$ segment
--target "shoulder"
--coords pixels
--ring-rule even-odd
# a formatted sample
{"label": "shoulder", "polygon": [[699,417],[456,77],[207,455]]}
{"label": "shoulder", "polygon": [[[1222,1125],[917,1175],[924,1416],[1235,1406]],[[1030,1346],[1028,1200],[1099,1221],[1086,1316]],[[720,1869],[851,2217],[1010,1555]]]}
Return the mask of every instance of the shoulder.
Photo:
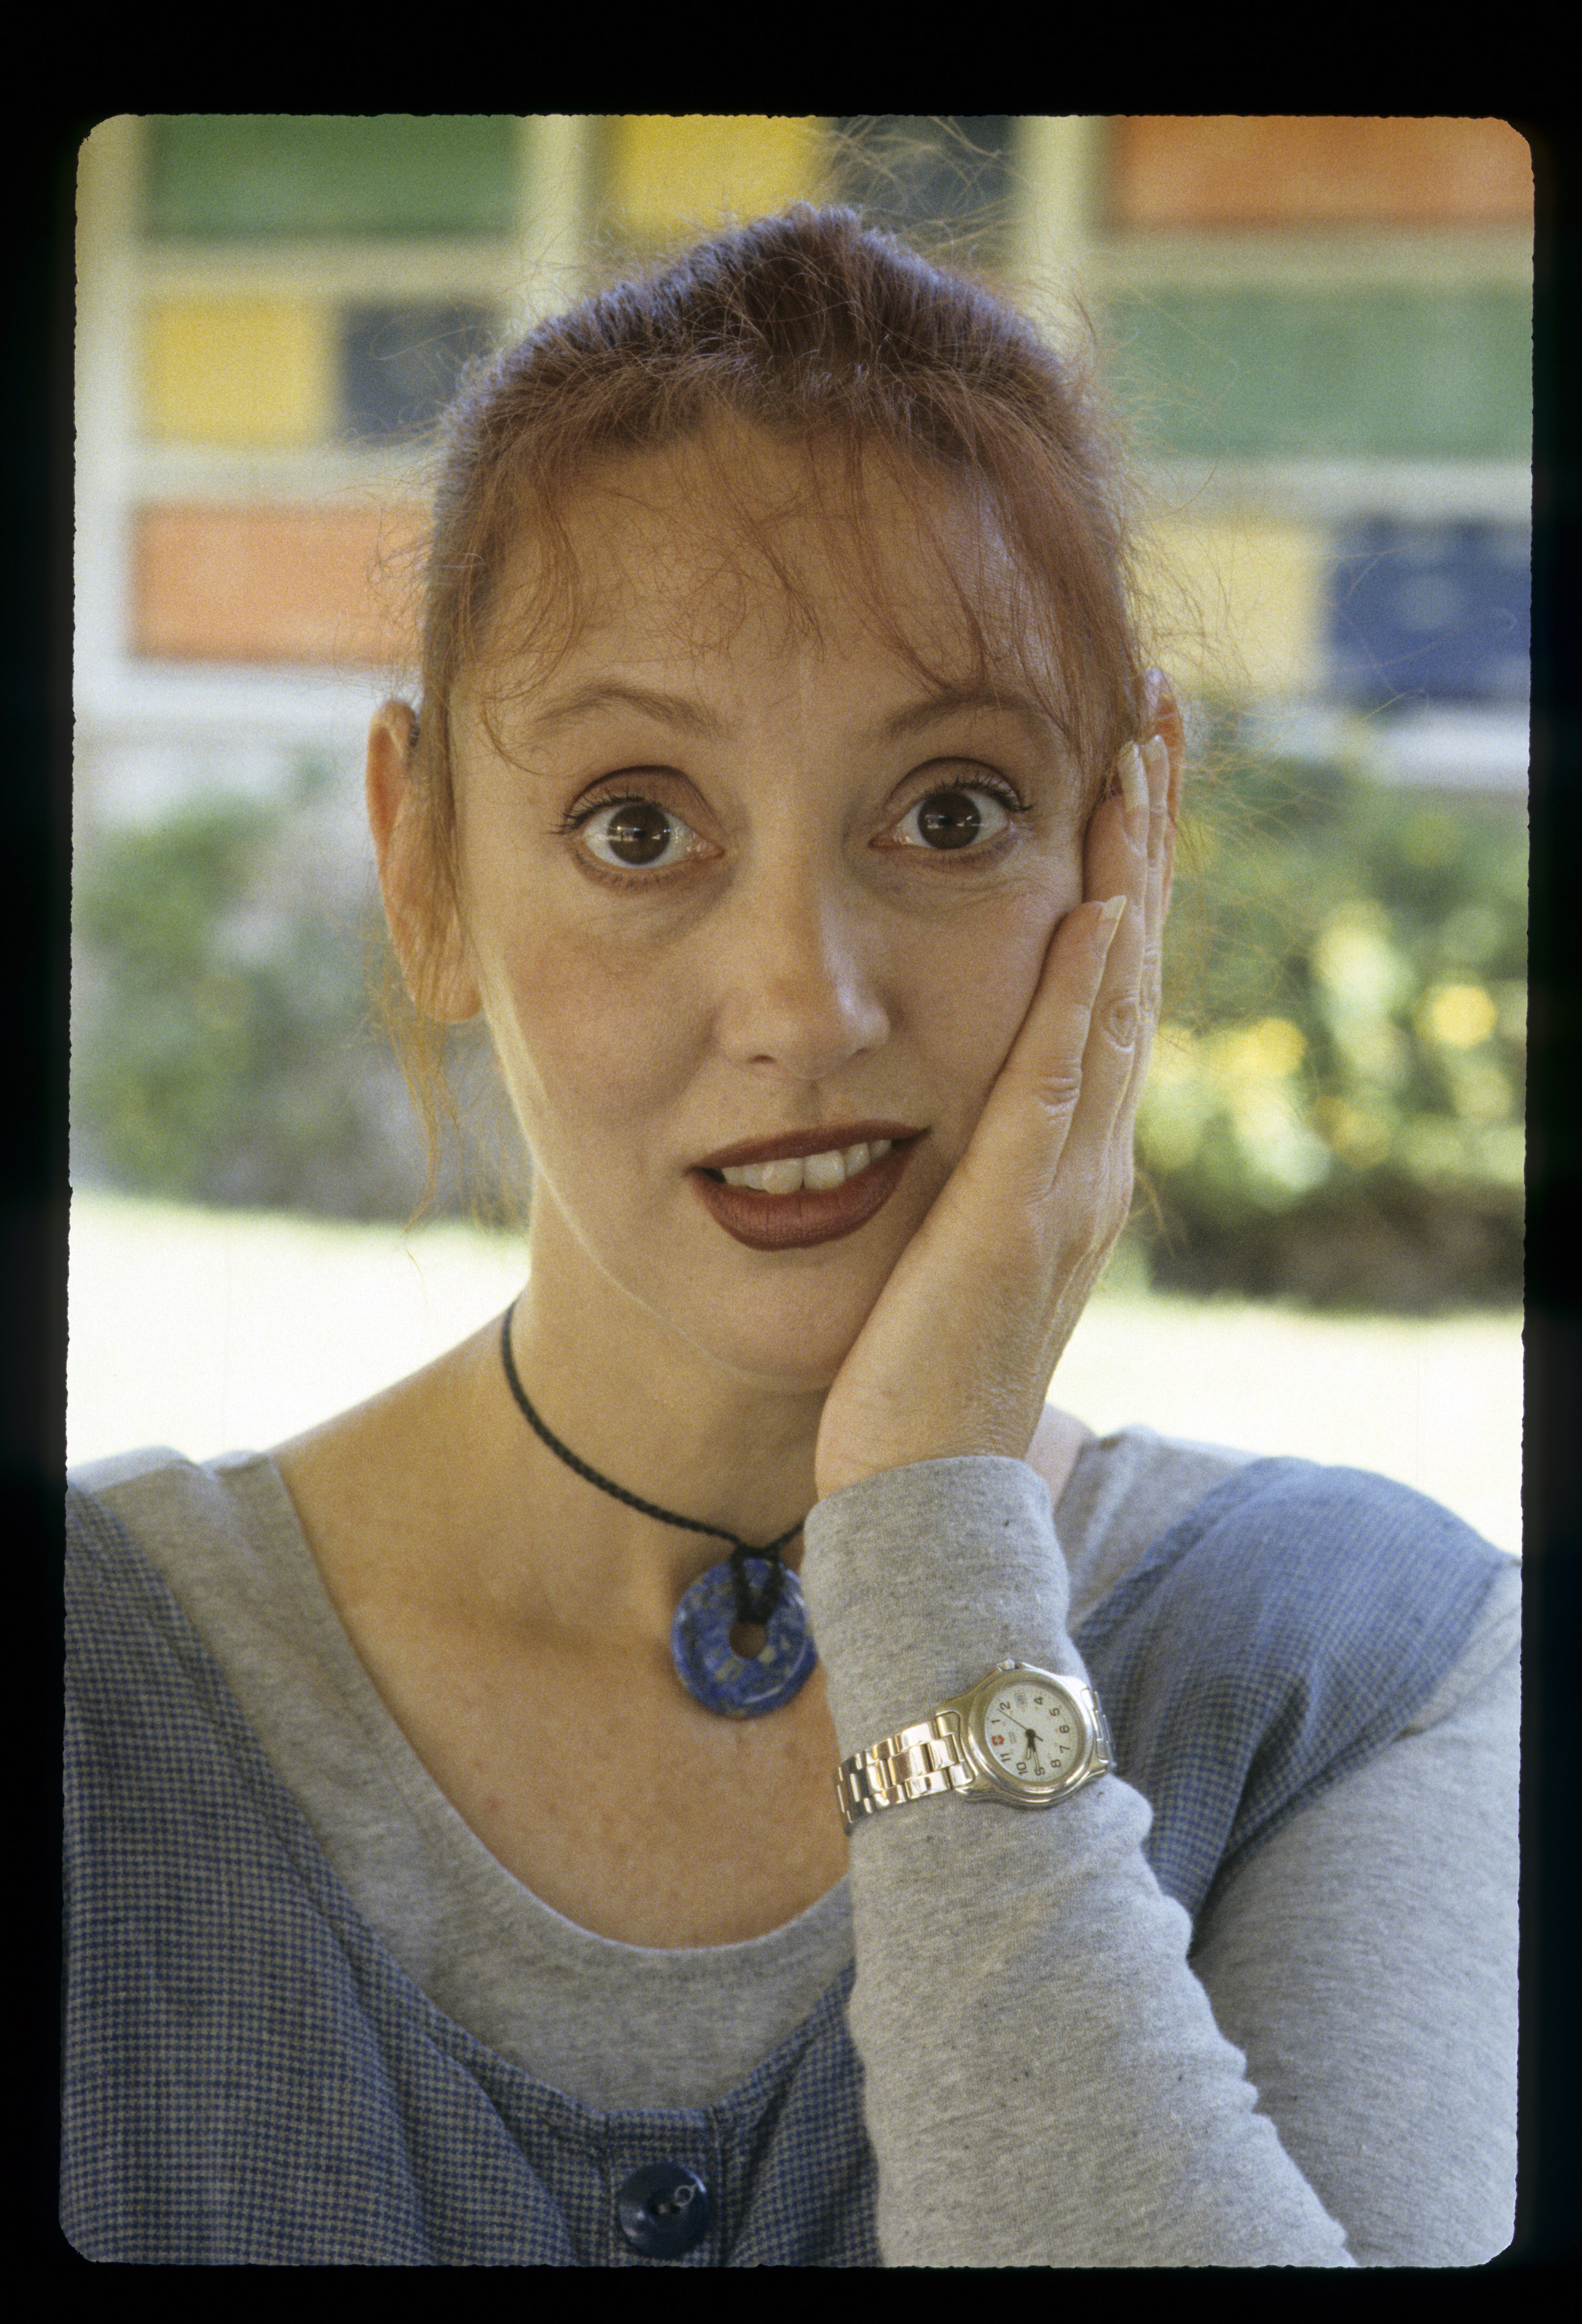
{"label": "shoulder", "polygon": [[197,1465],[169,1446],[154,1446],[131,1451],[70,1467],[67,1478],[69,1500],[74,1503],[82,1498],[111,1504],[122,1488],[141,1486],[147,1481],[192,1469]]}
{"label": "shoulder", "polygon": [[1072,1621],[1079,1623],[1119,1583],[1129,1577],[1167,1529],[1197,1507],[1215,1487],[1257,1457],[1249,1452],[1163,1436],[1149,1427],[1136,1425],[1088,1438],[1080,1447],[1056,1504],[1056,1528],[1071,1577]]}
{"label": "shoulder", "polygon": [[68,1838],[79,1875],[95,1834],[138,1831],[141,1844],[150,1842],[152,1803],[207,1784],[203,1771],[216,1756],[245,1748],[241,1726],[221,1672],[187,1610],[186,1572],[195,1564],[221,1560],[225,1495],[211,1473],[165,1447],[73,1470],[67,1481],[65,1580]]}
{"label": "shoulder", "polygon": [[134,1553],[170,1581],[219,1541],[237,1541],[244,1535],[250,1502],[281,1497],[280,1480],[266,1455],[244,1452],[199,1465],[169,1447],[152,1447],[72,1468],[67,1477],[67,1533],[69,1546],[78,1554]]}
{"label": "shoulder", "polygon": [[1493,1547],[1451,1511],[1408,1485],[1370,1471],[1162,1438],[1145,1428],[1132,1427],[1085,1447],[1058,1512],[1062,1540],[1087,1584],[1081,1591],[1085,1626],[1110,1627],[1152,1599],[1173,1603],[1209,1592],[1223,1618],[1233,1609],[1265,1619],[1276,1612],[1285,1625],[1320,1615],[1330,1626],[1373,1622],[1385,1610],[1410,1623],[1413,1610],[1442,1607],[1447,1584],[1455,1603],[1480,1600],[1500,1576],[1515,1574],[1518,1562]]}
{"label": "shoulder", "polygon": [[1479,1600],[1510,1561],[1453,1512],[1410,1486],[1371,1471],[1279,1457],[1245,1462],[1216,1484],[1158,1545],[1155,1557],[1162,1575],[1193,1560],[1213,1575],[1216,1592],[1246,1607],[1274,1598],[1307,1607],[1338,1628],[1389,1620],[1440,1625]]}
{"label": "shoulder", "polygon": [[158,1568],[161,1539],[190,1515],[193,1500],[207,1499],[206,1472],[171,1448],[152,1446],[76,1466],[67,1472],[66,1533],[69,1569],[81,1580],[89,1572],[102,1576],[113,1565],[140,1572],[150,1563]]}
{"label": "shoulder", "polygon": [[1173,1521],[1165,1525],[1128,1573],[1097,1603],[1084,1626],[1085,1638],[1154,1636],[1200,1667],[1208,1661],[1283,1670],[1353,1669],[1359,1678],[1416,1672],[1438,1679],[1467,1640],[1490,1591],[1516,1564],[1454,1514],[1411,1487],[1372,1472],[1281,1457],[1241,1461],[1224,1469]]}
{"label": "shoulder", "polygon": [[152,1653],[172,1675],[178,1665],[192,1673],[216,1653],[224,1663],[224,1642],[250,1621],[278,1624],[299,1594],[300,1537],[281,1479],[267,1455],[239,1452],[200,1465],[163,1446],[76,1467],[67,1478],[65,1587],[69,1657],[74,1670],[127,1674],[140,1656]]}
{"label": "shoulder", "polygon": [[1449,1511],[1409,1487],[1374,1473],[1283,1458],[1237,1461],[1163,1532],[1073,1634],[1113,1723],[1121,1772],[1149,1798],[1156,1815],[1149,1857],[1163,1885],[1195,1914],[1212,1885],[1314,1797],[1485,1682],[1513,1650],[1520,1567]]}

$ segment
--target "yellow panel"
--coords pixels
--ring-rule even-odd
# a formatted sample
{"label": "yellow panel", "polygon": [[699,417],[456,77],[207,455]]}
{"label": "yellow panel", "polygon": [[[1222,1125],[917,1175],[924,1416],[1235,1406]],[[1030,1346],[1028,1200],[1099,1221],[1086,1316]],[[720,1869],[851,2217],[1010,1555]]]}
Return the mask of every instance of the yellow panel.
{"label": "yellow panel", "polygon": [[741,223],[819,194],[825,159],[825,124],[818,119],[795,116],[684,115],[620,115],[609,118],[610,198],[620,223],[638,240],[660,239],[680,229],[711,229],[726,218]]}
{"label": "yellow panel", "polygon": [[1159,650],[1187,687],[1233,696],[1301,696],[1321,691],[1324,684],[1324,539],[1311,528],[1256,518],[1204,522],[1174,517],[1156,529],[1158,559],[1148,577],[1159,595]]}
{"label": "yellow panel", "polygon": [[146,316],[144,401],[146,432],[157,441],[253,447],[306,447],[323,440],[333,431],[336,402],[335,325],[330,309],[312,301],[241,296],[156,299]]}

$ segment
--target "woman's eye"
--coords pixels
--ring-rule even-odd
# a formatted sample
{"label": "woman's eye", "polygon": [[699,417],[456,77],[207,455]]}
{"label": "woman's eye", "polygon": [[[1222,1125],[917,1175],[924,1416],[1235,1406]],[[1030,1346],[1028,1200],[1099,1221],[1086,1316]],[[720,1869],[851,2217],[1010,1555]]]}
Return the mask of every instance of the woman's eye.
{"label": "woman's eye", "polygon": [[902,844],[941,850],[964,850],[982,839],[992,839],[1009,825],[1011,818],[1007,806],[991,792],[976,787],[952,786],[929,794],[906,812],[897,830]]}
{"label": "woman's eye", "polygon": [[581,835],[593,857],[613,867],[641,870],[665,868],[681,861],[698,845],[697,835],[678,816],[649,801],[631,798],[600,807],[581,825]]}

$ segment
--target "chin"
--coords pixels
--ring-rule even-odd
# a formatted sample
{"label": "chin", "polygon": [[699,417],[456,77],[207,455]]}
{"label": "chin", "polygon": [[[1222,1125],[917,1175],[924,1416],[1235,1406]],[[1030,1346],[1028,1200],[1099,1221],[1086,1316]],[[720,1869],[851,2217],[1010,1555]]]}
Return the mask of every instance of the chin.
{"label": "chin", "polygon": [[810,1274],[800,1283],[756,1287],[731,1296],[722,1291],[716,1305],[682,1330],[698,1351],[730,1371],[787,1393],[823,1393],[832,1385],[862,1329],[883,1286],[883,1277],[864,1283],[821,1281]]}
{"label": "chin", "polygon": [[[859,1336],[918,1221],[896,1213],[846,1240],[770,1253],[749,1249],[727,1236],[688,1195],[670,1231],[639,1235],[577,1214],[555,1201],[545,1178],[538,1219],[543,1262],[558,1275],[567,1270],[572,1309],[585,1323],[597,1314],[613,1346],[625,1347],[639,1363],[667,1362],[666,1342],[676,1352],[690,1349],[709,1366],[773,1393],[805,1395],[827,1391]],[[644,1252],[644,1264],[630,1265],[633,1250]]]}

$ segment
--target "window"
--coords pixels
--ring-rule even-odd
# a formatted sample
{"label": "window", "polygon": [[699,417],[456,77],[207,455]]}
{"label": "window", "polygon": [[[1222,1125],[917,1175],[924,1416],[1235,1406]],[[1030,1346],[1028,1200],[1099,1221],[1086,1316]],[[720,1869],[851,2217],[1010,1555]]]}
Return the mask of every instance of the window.
{"label": "window", "polygon": [[1530,551],[1526,529],[1483,521],[1416,527],[1380,519],[1355,527],[1340,539],[1329,591],[1329,642],[1333,687],[1339,696],[1363,706],[1429,702],[1514,706],[1528,698],[1531,629]]}
{"label": "window", "polygon": [[424,430],[450,400],[465,363],[488,352],[498,320],[492,309],[475,301],[398,302],[352,305],[340,315],[340,429],[346,438],[360,442],[390,441]]}

